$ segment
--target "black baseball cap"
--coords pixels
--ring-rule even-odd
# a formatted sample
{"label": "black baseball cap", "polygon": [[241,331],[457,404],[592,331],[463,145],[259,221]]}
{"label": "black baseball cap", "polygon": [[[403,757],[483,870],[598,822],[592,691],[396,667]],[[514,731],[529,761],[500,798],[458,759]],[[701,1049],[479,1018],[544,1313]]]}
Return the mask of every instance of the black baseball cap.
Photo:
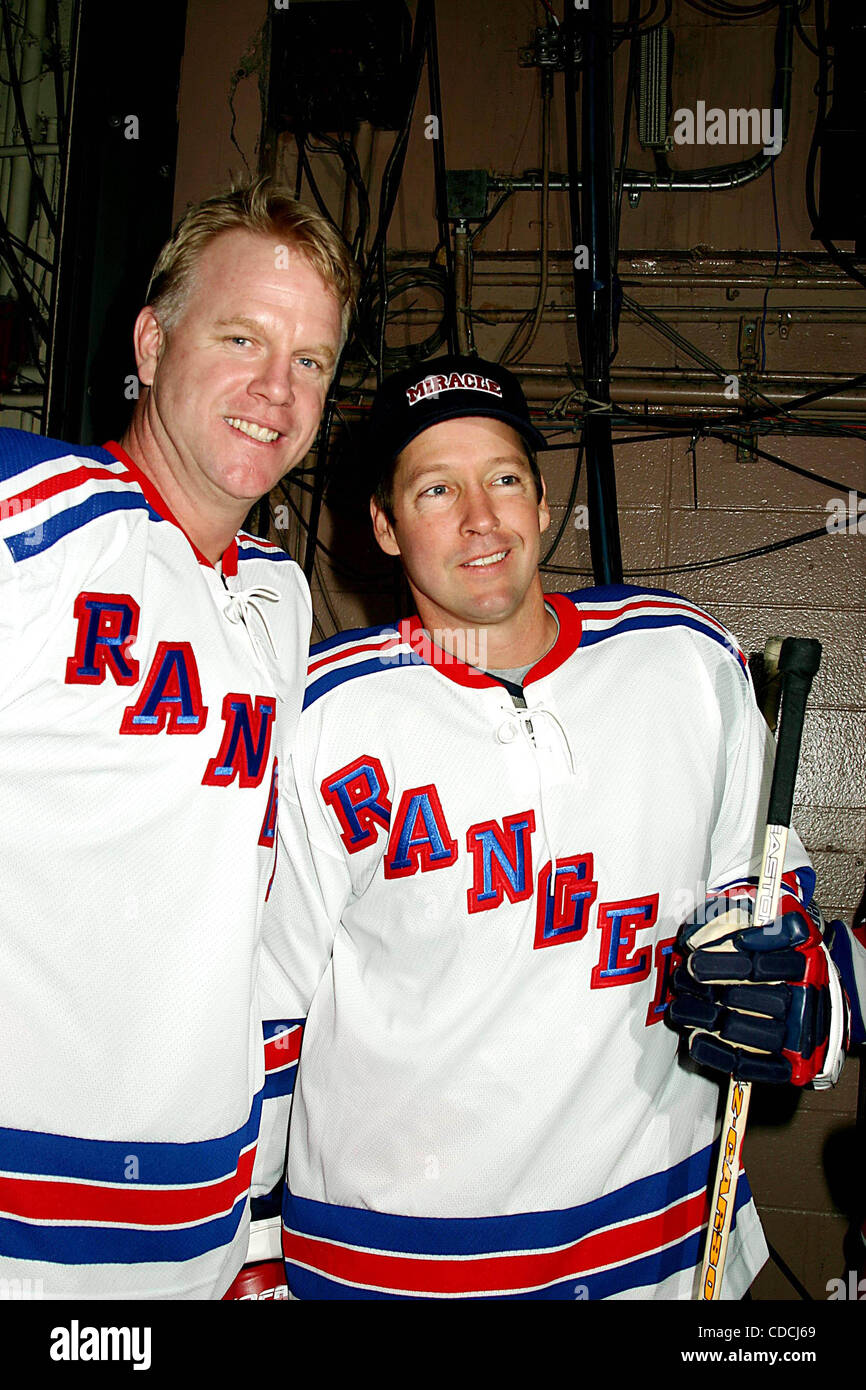
{"label": "black baseball cap", "polygon": [[448,355],[417,364],[392,375],[382,382],[374,400],[370,418],[373,458],[377,470],[385,470],[408,444],[430,426],[453,419],[481,416],[501,420],[517,430],[533,449],[545,448],[546,438],[531,422],[527,403],[522,389],[514,375],[500,364],[472,356]]}

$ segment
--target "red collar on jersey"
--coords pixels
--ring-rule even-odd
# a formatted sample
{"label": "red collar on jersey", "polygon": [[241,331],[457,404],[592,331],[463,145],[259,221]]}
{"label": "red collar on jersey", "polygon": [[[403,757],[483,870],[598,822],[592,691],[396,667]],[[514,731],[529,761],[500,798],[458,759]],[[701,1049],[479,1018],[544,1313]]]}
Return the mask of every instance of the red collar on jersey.
{"label": "red collar on jersey", "polygon": [[[400,636],[425,663],[434,666],[447,678],[458,684],[475,688],[490,688],[499,685],[498,681],[483,671],[462,662],[448,652],[437,646],[426,633],[418,616],[401,620],[398,626]],[[548,652],[531,667],[524,680],[524,687],[553,672],[572,655],[580,643],[582,625],[579,611],[567,596],[559,594],[546,594],[545,599],[555,611],[560,625],[556,641]]]}
{"label": "red collar on jersey", "polygon": [[[214,570],[214,565],[198,548],[172,512],[153,484],[117,441],[109,440],[103,447],[128,468],[141,489],[148,502],[161,517],[172,524],[184,534],[199,563]],[[233,577],[237,575],[238,557],[237,539],[233,539],[221,558],[222,572],[225,577]]]}

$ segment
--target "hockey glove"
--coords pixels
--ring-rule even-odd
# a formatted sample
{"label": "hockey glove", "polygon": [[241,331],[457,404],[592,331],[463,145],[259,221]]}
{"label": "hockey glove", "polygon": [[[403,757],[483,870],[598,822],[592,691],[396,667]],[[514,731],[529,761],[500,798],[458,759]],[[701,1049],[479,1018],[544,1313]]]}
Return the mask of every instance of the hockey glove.
{"label": "hockey glove", "polygon": [[710,899],[680,927],[676,948],[686,963],[675,971],[672,982],[674,997],[667,1014],[672,1024],[688,1036],[690,1055],[697,1063],[731,1075],[738,1080],[812,1085],[817,1089],[828,1088],[839,1078],[848,1038],[848,1006],[839,978],[822,938],[823,921],[817,908],[807,908],[783,885],[776,922],[763,928],[752,926],[755,890],[745,885]]}

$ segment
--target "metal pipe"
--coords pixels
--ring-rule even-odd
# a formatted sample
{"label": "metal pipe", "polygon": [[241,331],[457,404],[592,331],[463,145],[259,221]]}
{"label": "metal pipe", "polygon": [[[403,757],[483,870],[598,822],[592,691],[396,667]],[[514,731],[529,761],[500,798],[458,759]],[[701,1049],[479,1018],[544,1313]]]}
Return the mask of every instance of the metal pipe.
{"label": "metal pipe", "polygon": [[[767,171],[776,155],[762,152],[743,161],[688,171],[663,173],[629,169],[624,171],[623,188],[627,191],[709,191],[739,187],[759,177]],[[773,108],[782,110],[782,149],[786,143],[790,117],[793,37],[796,0],[781,0],[775,39],[776,68],[771,99]],[[519,177],[493,176],[488,181],[488,188],[494,193],[538,190],[539,182],[538,175],[526,174]],[[555,174],[550,176],[550,191],[566,191],[569,187],[570,174]],[[583,188],[578,177],[577,188]]]}
{"label": "metal pipe", "polygon": [[[761,273],[761,269],[772,257],[730,252],[723,255],[697,258],[683,251],[649,252],[636,249],[619,253],[620,276],[621,282],[668,287],[699,286],[717,289],[736,286],[757,288],[776,287],[783,283],[791,288],[816,289],[845,289],[855,293],[843,271],[834,272],[829,256],[807,252],[781,257],[778,271]],[[474,277],[489,284],[537,283],[537,272],[497,270],[497,265],[530,264],[535,254],[529,251],[485,251],[474,252]],[[550,250],[550,262],[565,263],[562,269],[551,268],[550,279],[559,283],[571,282],[573,254],[565,250]],[[389,260],[427,265],[429,261],[429,248],[388,251]],[[736,268],[753,264],[759,269],[753,274],[744,274]],[[687,268],[680,270],[667,268],[687,262]],[[709,268],[704,273],[690,266]]]}
{"label": "metal pipe", "polygon": [[[793,323],[821,323],[827,325],[861,323],[866,315],[866,303],[862,307],[818,308],[809,309],[800,305],[775,306],[768,314],[768,322],[784,316]],[[744,303],[737,306],[728,304],[713,306],[651,305],[652,311],[669,322],[684,321],[736,321],[746,313],[760,311],[760,304],[748,305]],[[402,322],[420,325],[441,322],[441,310],[411,308],[390,314],[389,320],[393,325]],[[477,316],[484,323],[508,324],[524,319],[527,311],[518,307],[502,308],[485,307]],[[544,317],[545,324],[573,323],[576,319],[575,311],[571,309],[547,307]]]}
{"label": "metal pipe", "polygon": [[[462,355],[467,355],[474,351],[469,303],[471,243],[468,227],[465,221],[456,222],[454,233],[454,274],[457,350]],[[439,321],[441,315],[431,311],[427,311],[431,320]],[[418,317],[411,311],[407,311],[406,317],[418,322]],[[391,321],[402,319],[404,315],[394,314]]]}
{"label": "metal pipe", "polygon": [[[23,145],[12,144],[0,146],[0,158],[27,158],[27,148]],[[37,155],[59,155],[59,144],[55,142],[44,143],[34,143],[33,152]]]}

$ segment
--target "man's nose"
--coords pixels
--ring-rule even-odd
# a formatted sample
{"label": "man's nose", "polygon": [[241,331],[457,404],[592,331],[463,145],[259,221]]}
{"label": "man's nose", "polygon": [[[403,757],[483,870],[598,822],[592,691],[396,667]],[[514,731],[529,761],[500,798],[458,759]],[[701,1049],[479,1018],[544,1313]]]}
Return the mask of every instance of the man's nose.
{"label": "man's nose", "polygon": [[497,510],[489,493],[483,486],[470,488],[465,495],[463,522],[463,529],[479,534],[486,534],[496,529],[500,524]]}
{"label": "man's nose", "polygon": [[291,360],[278,354],[271,354],[259,365],[259,369],[254,375],[249,388],[252,394],[264,397],[273,405],[291,405],[294,400],[294,369]]}

